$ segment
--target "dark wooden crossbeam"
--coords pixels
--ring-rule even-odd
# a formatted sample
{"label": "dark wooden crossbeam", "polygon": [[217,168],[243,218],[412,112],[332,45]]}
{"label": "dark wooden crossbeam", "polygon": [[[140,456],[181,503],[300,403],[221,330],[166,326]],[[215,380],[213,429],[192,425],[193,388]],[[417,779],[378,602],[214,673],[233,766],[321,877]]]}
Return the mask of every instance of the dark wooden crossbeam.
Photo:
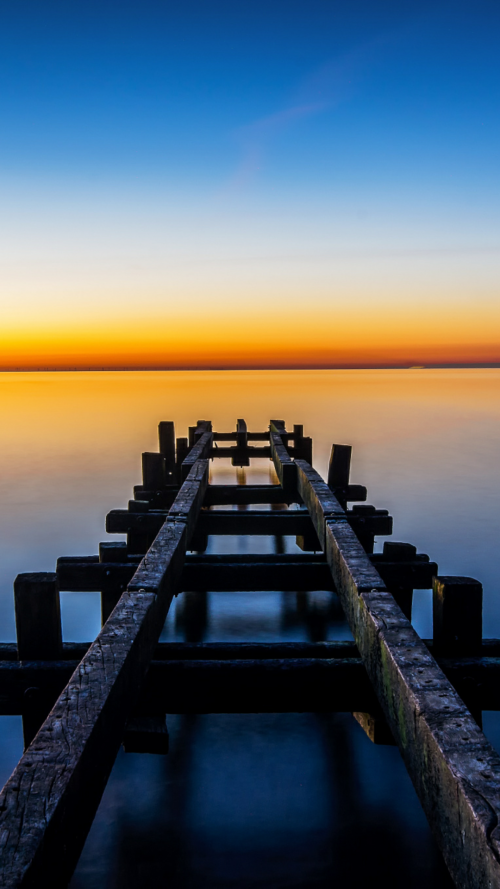
{"label": "dark wooden crossbeam", "polygon": [[[197,660],[232,660],[266,658],[276,659],[308,657],[343,658],[359,657],[359,652],[354,642],[342,640],[319,642],[285,642],[267,643],[245,642],[228,643],[214,642],[159,642],[154,653],[154,660]],[[485,666],[500,659],[500,639],[483,639],[479,656]],[[64,660],[80,661],[93,643],[63,643],[59,661]],[[474,657],[444,657],[437,655],[433,639],[422,639],[423,643],[438,661],[451,665],[456,664],[469,665],[478,662]],[[0,643],[0,664],[13,661],[19,661],[17,644],[13,643]],[[42,663],[36,660],[28,662],[35,664]]]}
{"label": "dark wooden crossbeam", "polygon": [[[214,535],[253,535],[262,536],[279,534],[295,536],[309,533],[313,528],[309,513],[305,509],[265,510],[251,510],[243,512],[210,509],[201,511],[198,520],[197,529],[203,533]],[[139,512],[116,508],[108,513],[106,519],[106,530],[110,533],[126,533],[134,529],[156,534],[168,511],[151,509],[146,512]],[[356,533],[369,533],[380,536],[392,534],[393,520],[386,510],[374,510],[373,513],[359,513],[355,511],[346,511],[347,520]]]}
{"label": "dark wooden crossbeam", "polygon": [[[335,590],[329,567],[321,555],[298,554],[266,555],[225,555],[187,554],[180,583],[181,590],[202,591],[270,590],[292,591],[301,590]],[[73,557],[63,557],[58,560],[56,573],[59,589],[70,592],[95,591],[125,587],[133,575],[138,559],[131,559],[124,563],[100,562],[97,556],[85,558]],[[437,573],[437,565],[425,557],[409,562],[387,562],[377,558],[376,564],[379,572],[389,586],[417,589],[431,589],[433,578]],[[370,561],[378,557],[371,555]]]}
{"label": "dark wooden crossbeam", "polygon": [[[376,699],[356,648],[352,643],[325,643],[321,655],[314,647],[315,643],[262,645],[251,644],[201,645],[169,643],[169,649],[158,646],[134,710],[142,714],[201,712],[243,712],[356,711],[375,708]],[[27,714],[44,706],[49,710],[77,667],[78,659],[55,661],[0,661],[0,715]],[[500,657],[472,657],[466,658],[438,658],[439,665],[454,687],[479,710],[500,710]]]}
{"label": "dark wooden crossbeam", "polygon": [[[248,505],[290,503],[301,503],[300,499],[297,494],[290,496],[285,496],[281,485],[230,485],[214,484],[208,486],[204,506]],[[134,497],[140,500],[148,501],[156,508],[170,508],[178,489],[174,486],[158,489],[148,489],[141,485],[135,485],[134,490]],[[342,489],[342,495],[347,502],[366,502],[367,494],[366,486],[351,484]]]}

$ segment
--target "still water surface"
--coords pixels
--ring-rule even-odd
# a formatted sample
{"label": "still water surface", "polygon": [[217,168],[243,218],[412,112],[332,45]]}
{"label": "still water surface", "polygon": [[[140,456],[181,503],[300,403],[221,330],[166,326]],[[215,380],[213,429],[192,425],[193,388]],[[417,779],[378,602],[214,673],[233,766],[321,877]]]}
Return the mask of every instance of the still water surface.
{"label": "still water surface", "polygon": [[[304,425],[304,433],[313,437],[315,466],[324,475],[332,441],[353,444],[352,482],[368,485],[368,502],[389,509],[394,518],[394,539],[412,542],[439,564],[440,574],[470,574],[484,582],[484,636],[500,636],[500,606],[495,573],[499,534],[500,370],[409,370],[401,371],[355,371],[0,374],[0,398],[3,420],[0,436],[0,631],[2,641],[15,639],[11,582],[19,571],[53,570],[57,556],[96,553],[104,534],[104,517],[109,508],[125,506],[134,484],[140,482],[140,453],[157,448],[156,431],[160,419],[174,419],[178,436],[199,418],[211,418],[217,431],[233,429],[237,417],[244,416],[250,429],[265,429],[271,415]],[[120,753],[73,881],[72,889],[164,885],[174,887],[290,887],[363,886],[375,877],[389,887],[447,887],[451,885],[396,749],[373,746],[348,714],[168,716],[171,753],[164,757]],[[207,641],[349,638],[349,631],[330,596],[319,590],[304,597],[272,591],[266,593],[208,594],[206,620],[194,628]],[[61,594],[65,641],[91,640],[99,630],[99,594]],[[210,538],[209,552],[272,552],[277,545],[293,552],[294,538]],[[0,719],[0,779],[5,780],[23,749],[20,717]],[[181,596],[167,618],[163,639],[188,638],[194,629]],[[424,637],[432,635],[430,592],[415,592],[414,625]],[[269,463],[259,460],[247,473],[247,482],[269,481]],[[222,461],[213,468],[213,481],[237,482],[236,471]],[[485,730],[494,744],[500,744],[500,728],[496,714],[485,714]]]}

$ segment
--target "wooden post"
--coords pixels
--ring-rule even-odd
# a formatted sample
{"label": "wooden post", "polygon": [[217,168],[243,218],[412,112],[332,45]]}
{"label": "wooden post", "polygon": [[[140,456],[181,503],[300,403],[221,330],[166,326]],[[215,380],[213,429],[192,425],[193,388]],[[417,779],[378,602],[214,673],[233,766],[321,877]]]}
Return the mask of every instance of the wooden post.
{"label": "wooden post", "polygon": [[[134,528],[130,527],[127,531],[127,553],[130,555],[142,555],[146,553],[155,536],[154,531],[150,533],[143,523]],[[128,503],[128,513],[137,514],[143,514],[148,512],[150,507],[149,501],[139,500],[130,500]]]}
{"label": "wooden post", "polygon": [[233,466],[245,467],[250,465],[250,458],[248,450],[248,435],[246,422],[242,419],[237,419],[236,442],[236,448],[231,449],[231,462]]}
{"label": "wooden post", "polygon": [[327,483],[329,487],[335,495],[341,506],[345,509],[347,505],[347,491],[349,483],[351,456],[352,450],[351,446],[338,444],[333,444],[330,457]]}
{"label": "wooden post", "polygon": [[[99,563],[123,563],[127,561],[128,547],[126,542],[101,542],[99,545]],[[101,590],[101,625],[103,626],[116,605],[124,589],[121,584],[113,582],[111,586]]]}
{"label": "wooden post", "polygon": [[165,470],[165,458],[161,453],[151,452],[144,452],[142,457],[143,488],[147,490],[159,490],[164,488],[166,483]]}
{"label": "wooden post", "polygon": [[[376,509],[373,505],[363,504],[361,505],[354,505],[352,509],[353,516],[362,517],[355,528],[355,532],[365,551],[370,554],[373,553],[375,533],[370,528],[366,527],[366,517],[376,515]],[[362,523],[364,518],[364,524]]]}
{"label": "wooden post", "polygon": [[298,447],[301,445],[303,437],[303,424],[294,424],[293,428],[293,432],[294,446]]}
{"label": "wooden post", "polygon": [[59,658],[62,652],[62,637],[59,592],[56,573],[29,573],[18,575],[14,583],[15,612],[17,636],[18,656],[19,660],[53,660]]}
{"label": "wooden post", "polygon": [[470,577],[452,576],[443,576],[434,578],[433,589],[433,627],[434,649],[436,655],[474,655],[481,653],[482,639],[482,586],[480,582]]}
{"label": "wooden post", "polygon": [[123,563],[127,561],[127,546],[126,542],[111,541],[113,542],[103,542],[99,543],[99,562],[110,563],[108,562]]}
{"label": "wooden post", "polygon": [[244,419],[238,419],[237,424],[236,443],[238,448],[246,448],[248,444],[248,440],[247,425]]}
{"label": "wooden post", "polygon": [[301,440],[300,445],[300,452],[295,454],[295,458],[299,457],[307,462],[312,466],[312,438],[304,436]]}
{"label": "wooden post", "polygon": [[[383,554],[387,561],[394,562],[407,562],[415,559],[417,552],[416,547],[411,544],[392,541],[384,541]],[[387,587],[394,597],[399,606],[407,618],[411,621],[412,612],[413,590],[412,588],[388,584]]]}
{"label": "wooden post", "polygon": [[176,439],[176,458],[177,480],[177,484],[182,484],[182,464],[190,450],[188,440],[186,437],[182,437]]}
{"label": "wooden post", "polygon": [[332,444],[328,473],[328,486],[333,489],[339,487],[346,487],[349,483],[350,469],[352,449],[350,445]]}
{"label": "wooden post", "polygon": [[167,485],[176,485],[175,462],[175,430],[173,421],[163,421],[159,423],[158,431],[159,437],[159,450],[165,459],[165,480]]}
{"label": "wooden post", "polygon": [[[41,660],[56,660],[62,656],[62,637],[59,593],[56,573],[31,573],[18,575],[14,583],[15,612],[16,622],[18,659],[26,661]],[[44,694],[38,687],[32,686],[24,693],[22,717],[24,748],[27,748],[35,736],[51,708],[57,695]]]}

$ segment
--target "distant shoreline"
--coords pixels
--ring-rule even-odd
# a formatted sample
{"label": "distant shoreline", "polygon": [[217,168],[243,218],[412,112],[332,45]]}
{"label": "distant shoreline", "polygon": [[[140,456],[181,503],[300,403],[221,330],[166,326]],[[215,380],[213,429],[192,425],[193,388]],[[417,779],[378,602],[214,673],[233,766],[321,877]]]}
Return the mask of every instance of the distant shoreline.
{"label": "distant shoreline", "polygon": [[384,365],[380,364],[323,365],[265,366],[188,366],[155,366],[151,367],[137,366],[93,366],[77,367],[73,366],[55,367],[48,366],[30,367],[0,367],[0,373],[22,373],[95,372],[197,372],[205,371],[216,372],[252,371],[256,372],[320,370],[419,370],[450,369],[500,369],[500,362],[483,363],[448,363],[419,365],[397,364]]}

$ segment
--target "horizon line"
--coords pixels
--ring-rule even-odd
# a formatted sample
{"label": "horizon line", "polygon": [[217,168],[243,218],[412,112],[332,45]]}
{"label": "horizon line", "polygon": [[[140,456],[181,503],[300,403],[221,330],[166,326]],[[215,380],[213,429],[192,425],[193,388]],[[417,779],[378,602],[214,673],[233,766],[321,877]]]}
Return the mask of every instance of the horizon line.
{"label": "horizon line", "polygon": [[216,372],[249,371],[284,371],[307,370],[390,370],[451,369],[500,369],[500,362],[443,362],[441,363],[415,364],[402,363],[384,364],[380,363],[352,364],[303,364],[271,366],[240,365],[230,366],[215,365],[171,366],[160,365],[156,366],[117,366],[109,365],[97,366],[93,365],[85,366],[44,366],[30,367],[26,366],[12,367],[0,367],[0,373],[95,372],[194,372],[205,371]]}

